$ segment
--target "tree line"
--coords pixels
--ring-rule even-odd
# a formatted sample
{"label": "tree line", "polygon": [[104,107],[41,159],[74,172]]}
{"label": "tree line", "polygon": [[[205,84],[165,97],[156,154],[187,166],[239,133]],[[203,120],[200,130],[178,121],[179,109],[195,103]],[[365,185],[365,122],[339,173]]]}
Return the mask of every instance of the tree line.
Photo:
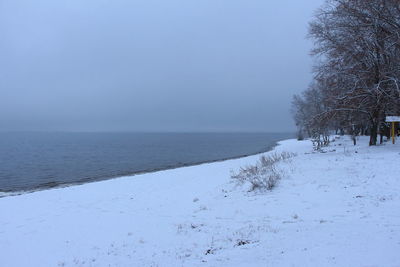
{"label": "tree line", "polygon": [[356,135],[370,135],[369,145],[377,145],[379,133],[381,137],[389,135],[389,126],[385,121],[385,117],[389,115],[400,115],[400,0],[327,0],[321,8],[316,11],[309,27],[309,37],[314,41],[314,47],[311,53],[315,59],[313,70],[313,80],[307,90],[300,94],[293,97],[292,108],[294,119],[299,131],[298,136],[307,135],[315,140],[319,146],[329,142],[328,135],[333,132],[352,135],[355,143]]}

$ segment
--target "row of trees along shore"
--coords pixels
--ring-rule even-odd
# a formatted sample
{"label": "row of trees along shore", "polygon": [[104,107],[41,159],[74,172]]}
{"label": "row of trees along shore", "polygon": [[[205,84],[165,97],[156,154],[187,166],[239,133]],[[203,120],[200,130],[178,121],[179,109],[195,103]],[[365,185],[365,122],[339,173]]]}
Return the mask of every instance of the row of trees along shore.
{"label": "row of trees along shore", "polygon": [[384,121],[387,115],[400,115],[400,0],[327,0],[321,8],[317,10],[309,27],[309,36],[314,42],[314,47],[311,53],[314,57],[313,80],[309,88],[299,95],[295,95],[292,102],[292,110],[296,124],[299,130],[299,136],[308,135],[320,146],[329,143],[328,135],[333,132],[352,135],[355,143],[356,135],[370,135],[369,145],[376,145],[379,133],[381,137],[390,135],[389,125]]}

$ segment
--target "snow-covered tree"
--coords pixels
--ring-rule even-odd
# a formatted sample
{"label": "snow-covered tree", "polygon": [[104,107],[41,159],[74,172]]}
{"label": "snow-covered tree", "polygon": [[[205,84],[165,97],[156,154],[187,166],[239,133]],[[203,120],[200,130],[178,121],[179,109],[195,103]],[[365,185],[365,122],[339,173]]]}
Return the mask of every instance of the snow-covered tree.
{"label": "snow-covered tree", "polygon": [[[370,145],[376,145],[378,132],[383,128],[385,115],[399,114],[400,110],[400,92],[399,88],[400,70],[400,1],[396,0],[328,0],[316,13],[313,20],[310,24],[309,37],[314,40],[315,46],[312,53],[318,61],[314,68],[314,80],[313,84],[303,95],[311,94],[320,99],[320,109],[304,115],[305,107],[299,108],[298,100],[293,102],[296,123],[302,126],[313,127],[313,131],[319,128],[314,125],[319,125],[324,132],[328,126],[332,130],[340,129],[354,135],[367,126],[370,137]],[[315,107],[312,98],[303,96],[301,106]]]}

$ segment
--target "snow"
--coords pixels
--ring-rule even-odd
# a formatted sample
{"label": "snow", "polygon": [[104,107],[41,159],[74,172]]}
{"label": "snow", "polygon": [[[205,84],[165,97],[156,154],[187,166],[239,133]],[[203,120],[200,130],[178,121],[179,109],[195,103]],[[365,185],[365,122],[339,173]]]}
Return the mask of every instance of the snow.
{"label": "snow", "polygon": [[340,137],[321,153],[312,151],[311,141],[284,140],[270,153],[284,151],[297,153],[290,161],[279,163],[286,175],[271,192],[247,192],[246,186],[237,186],[230,180],[230,171],[255,162],[260,155],[250,157],[121,178],[75,186],[0,198],[0,267],[27,266],[265,266],[400,266],[400,172],[399,168],[400,146],[388,144],[368,148],[368,141],[362,137],[355,148],[348,137]]}

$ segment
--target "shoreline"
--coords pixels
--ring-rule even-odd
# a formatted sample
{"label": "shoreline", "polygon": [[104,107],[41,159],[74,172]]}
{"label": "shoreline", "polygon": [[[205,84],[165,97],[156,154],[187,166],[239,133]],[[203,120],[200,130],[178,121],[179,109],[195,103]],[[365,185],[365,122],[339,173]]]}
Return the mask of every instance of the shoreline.
{"label": "shoreline", "polygon": [[55,190],[44,190],[39,192],[0,199],[0,248],[4,255],[2,262],[8,267],[31,266],[79,266],[83,267],[104,266],[228,266],[285,266],[297,265],[306,266],[344,266],[357,265],[396,266],[400,264],[398,253],[400,246],[400,217],[392,210],[398,210],[400,201],[398,192],[399,182],[396,176],[386,174],[397,170],[400,144],[370,147],[367,142],[359,142],[355,147],[348,136],[336,139],[324,153],[315,152],[310,141],[298,141],[294,139],[279,141],[272,151],[264,154],[288,152],[296,153],[294,157],[277,165],[283,177],[272,191],[249,191],[251,184],[238,185],[230,176],[230,172],[255,163],[260,155],[139,175],[134,179],[126,177]]}
{"label": "shoreline", "polygon": [[154,173],[182,168],[197,166],[232,160],[240,159],[263,154],[274,150],[278,146],[280,142],[291,140],[294,138],[278,140],[272,145],[264,151],[261,151],[249,154],[242,155],[215,160],[206,161],[190,164],[180,164],[173,166],[158,168],[146,171],[142,171],[113,176],[102,177],[94,178],[90,178],[75,182],[71,183],[62,183],[55,182],[50,185],[43,184],[31,189],[26,190],[8,191],[0,191],[0,199],[2,198],[15,196],[34,193],[37,192],[55,189],[59,189],[87,184],[117,179],[136,176],[146,174]]}

